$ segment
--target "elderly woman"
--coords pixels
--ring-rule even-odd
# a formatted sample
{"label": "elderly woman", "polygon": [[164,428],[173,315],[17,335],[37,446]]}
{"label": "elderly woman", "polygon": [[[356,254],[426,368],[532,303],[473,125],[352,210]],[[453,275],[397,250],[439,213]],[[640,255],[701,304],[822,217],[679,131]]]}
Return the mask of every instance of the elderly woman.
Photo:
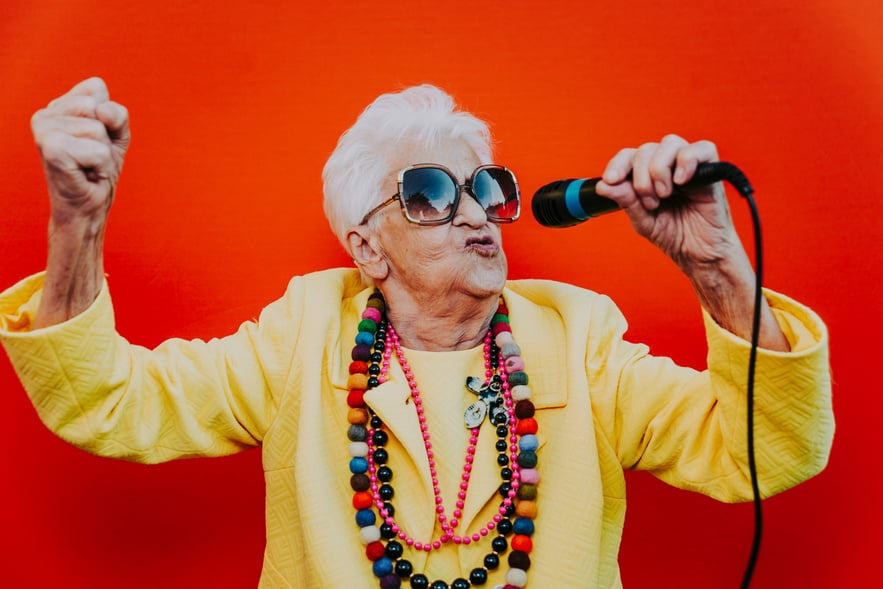
{"label": "elderly woman", "polygon": [[[46,273],[25,279],[0,296],[1,340],[43,420],[59,437],[99,455],[151,463],[193,456],[219,456],[262,445],[266,485],[267,544],[260,587],[313,588],[620,587],[617,557],[625,511],[624,469],[646,469],[670,484],[731,502],[750,499],[744,390],[753,302],[753,271],[732,226],[721,186],[695,189],[685,201],[668,201],[674,186],[690,179],[699,163],[717,159],[714,144],[669,137],[613,156],[597,189],[623,207],[636,230],[670,256],[691,281],[706,315],[710,369],[702,372],[680,367],[622,338],[626,323],[607,297],[549,281],[508,281],[501,229],[520,214],[521,198],[513,172],[492,163],[487,127],[434,87],[422,86],[379,97],[341,138],[325,169],[325,208],[330,224],[358,268],[330,270],[293,279],[283,297],[228,337],[207,342],[170,340],[152,350],[128,344],[117,332],[102,266],[102,234],[129,140],[127,110],[110,100],[103,81],[90,78],[33,116],[33,129],[44,163],[51,205],[49,256]],[[774,494],[817,474],[826,464],[833,431],[825,327],[809,309],[769,291],[763,303],[756,394],[756,451],[762,494]]]}

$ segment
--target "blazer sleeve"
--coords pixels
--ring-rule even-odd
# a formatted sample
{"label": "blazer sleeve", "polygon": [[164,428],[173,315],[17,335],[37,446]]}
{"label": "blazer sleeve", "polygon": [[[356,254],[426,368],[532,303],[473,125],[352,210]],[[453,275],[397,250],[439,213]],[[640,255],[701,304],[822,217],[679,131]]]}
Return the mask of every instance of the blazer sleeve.
{"label": "blazer sleeve", "polygon": [[[704,312],[708,345],[708,370],[698,371],[676,365],[669,359],[650,355],[647,346],[631,343],[622,338],[627,325],[616,308],[606,311],[600,338],[590,348],[588,366],[593,408],[598,421],[624,468],[648,471],[674,486],[697,491],[723,501],[742,501],[752,499],[747,452],[747,374],[750,344],[720,327]],[[758,352],[754,392],[754,445],[761,495],[769,496],[796,485],[820,472],[826,466],[834,434],[827,332],[823,323],[811,310],[783,296],[767,290],[766,296],[793,349],[786,353],[762,350]]]}
{"label": "blazer sleeve", "polygon": [[95,302],[83,313],[59,325],[33,330],[29,327],[39,300],[42,275],[35,275],[0,294],[0,340],[43,423],[61,438],[93,454],[150,463],[185,457],[225,455],[260,444],[275,414],[278,395],[291,362],[298,323],[295,314],[300,298],[295,287],[286,296],[264,310],[258,321],[244,323],[234,335],[209,341],[170,339],[153,350],[131,344],[116,332],[111,298],[106,283]]}

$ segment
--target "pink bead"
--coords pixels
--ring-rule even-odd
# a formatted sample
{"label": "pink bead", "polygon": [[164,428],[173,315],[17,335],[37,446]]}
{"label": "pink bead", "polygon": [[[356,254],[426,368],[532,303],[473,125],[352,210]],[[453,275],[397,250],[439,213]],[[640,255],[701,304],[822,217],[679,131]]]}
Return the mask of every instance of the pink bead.
{"label": "pink bead", "polygon": [[539,472],[535,469],[524,469],[520,471],[520,477],[521,481],[527,484],[537,484],[539,481]]}
{"label": "pink bead", "polygon": [[505,364],[506,370],[510,372],[516,372],[525,370],[525,364],[523,360],[520,356],[514,356],[506,359]]}
{"label": "pink bead", "polygon": [[380,311],[376,308],[372,307],[367,307],[362,314],[362,318],[371,320],[379,323],[382,318]]}

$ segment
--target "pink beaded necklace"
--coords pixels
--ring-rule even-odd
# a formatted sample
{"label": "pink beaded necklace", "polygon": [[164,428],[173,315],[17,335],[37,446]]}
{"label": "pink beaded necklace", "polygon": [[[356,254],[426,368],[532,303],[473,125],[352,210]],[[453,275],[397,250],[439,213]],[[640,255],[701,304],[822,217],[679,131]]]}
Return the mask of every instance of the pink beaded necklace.
{"label": "pink beaded necklace", "polygon": [[[467,387],[480,398],[467,409],[465,419],[470,436],[455,505],[449,520],[438,482],[435,458],[421,394],[394,328],[385,318],[385,302],[376,290],[370,297],[358,328],[350,372],[348,403],[351,484],[357,525],[375,576],[379,579],[381,589],[396,589],[407,579],[412,589],[465,589],[487,583],[488,572],[499,567],[499,556],[511,547],[504,589],[524,587],[532,548],[533,520],[536,516],[536,488],[539,478],[536,468],[537,430],[524,364],[508,323],[507,310],[502,300],[484,342],[485,380],[467,379]],[[387,381],[393,352],[408,382],[422,434],[433,486],[435,514],[442,532],[438,538],[419,541],[407,534],[394,517],[392,471],[388,466],[387,435],[381,420],[364,404],[364,392]],[[497,427],[498,464],[502,465],[500,493],[502,500],[498,512],[479,531],[469,535],[460,535],[456,532],[466,500],[480,426],[486,414]],[[403,558],[405,548],[426,552],[439,549],[449,543],[468,545],[490,536],[492,531],[498,534],[491,543],[493,552],[486,556],[482,566],[472,570],[468,580],[459,577],[450,584],[436,579],[431,585],[426,575],[414,574],[411,562]],[[377,526],[377,513],[382,523]]]}

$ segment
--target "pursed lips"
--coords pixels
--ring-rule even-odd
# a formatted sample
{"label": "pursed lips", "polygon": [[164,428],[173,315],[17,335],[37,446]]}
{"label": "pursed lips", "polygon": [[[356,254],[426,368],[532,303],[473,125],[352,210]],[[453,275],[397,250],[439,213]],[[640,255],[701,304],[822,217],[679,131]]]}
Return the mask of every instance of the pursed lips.
{"label": "pursed lips", "polygon": [[499,250],[499,246],[492,236],[488,235],[484,235],[468,238],[465,243],[465,249],[473,251],[482,255],[489,256],[496,254]]}

